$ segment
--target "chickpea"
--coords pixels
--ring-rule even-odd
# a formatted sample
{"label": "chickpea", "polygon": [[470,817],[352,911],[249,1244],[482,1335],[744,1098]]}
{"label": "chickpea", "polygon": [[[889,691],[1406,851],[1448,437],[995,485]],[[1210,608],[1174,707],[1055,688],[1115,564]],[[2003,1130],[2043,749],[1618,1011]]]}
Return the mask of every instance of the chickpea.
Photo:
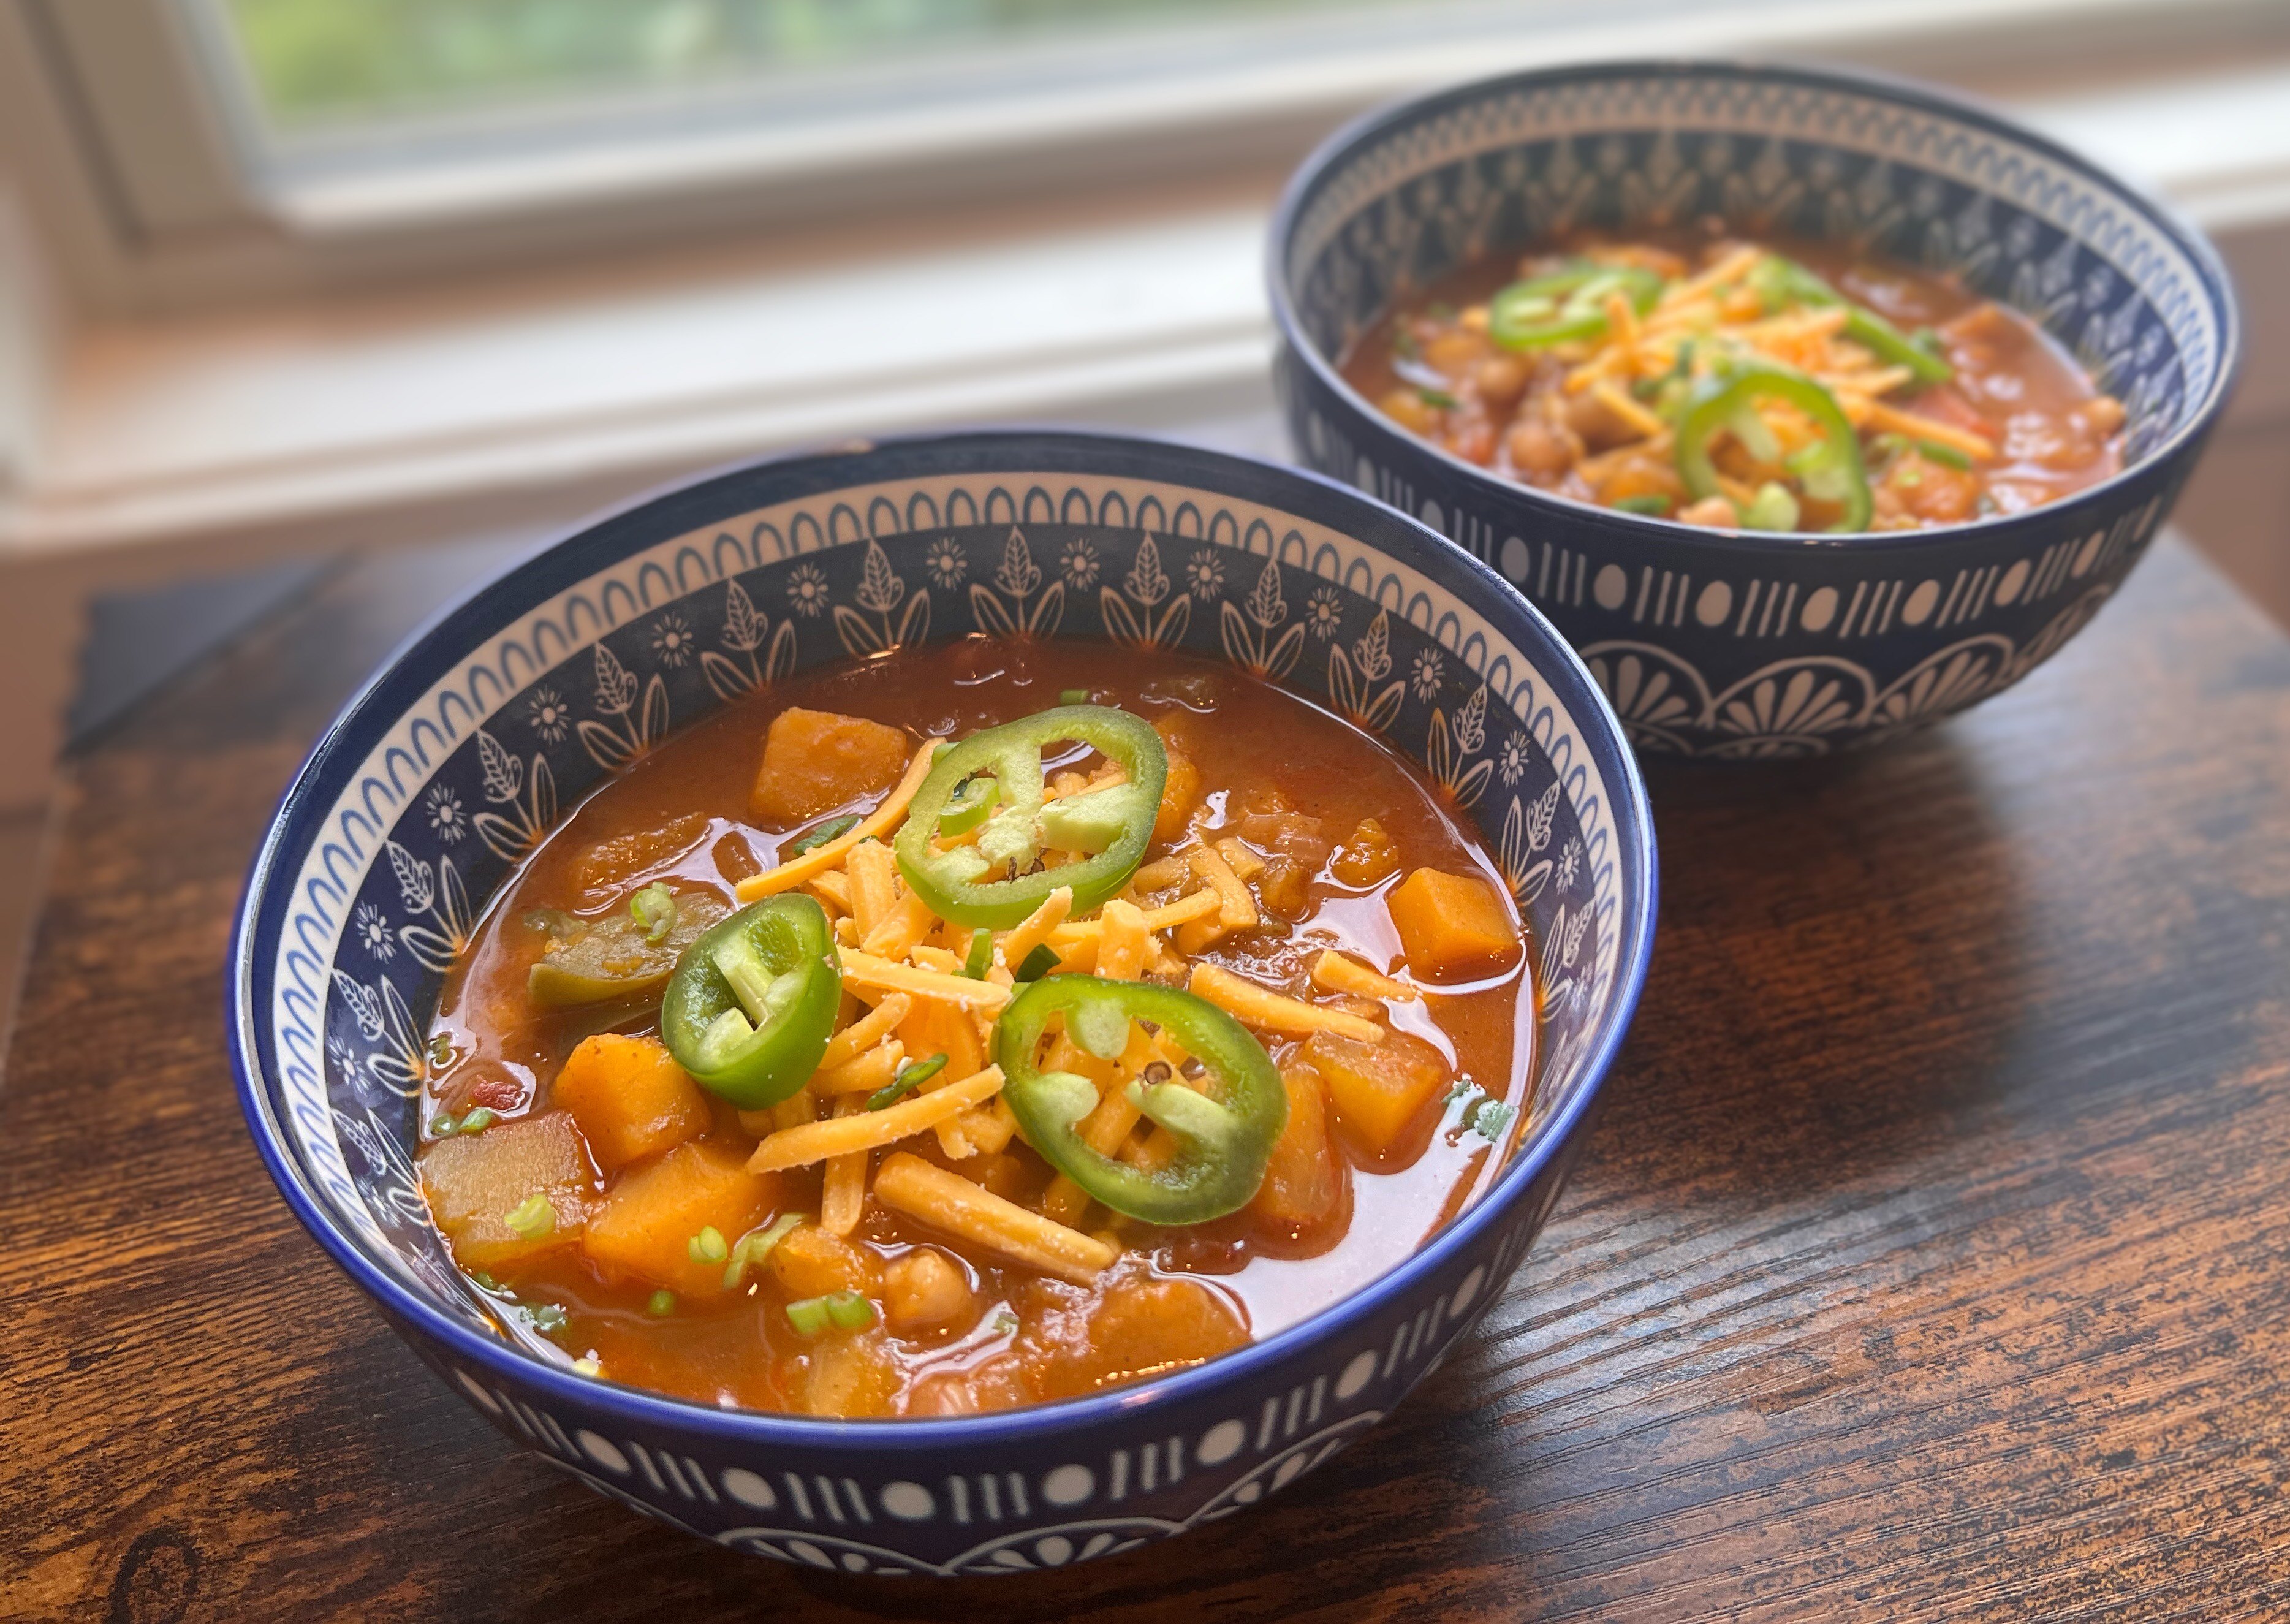
{"label": "chickpea", "polygon": [[1527,372],[1524,364],[1513,356],[1496,356],[1481,362],[1475,372],[1474,381],[1478,396],[1493,411],[1507,411],[1518,400],[1526,387]]}
{"label": "chickpea", "polygon": [[976,1298],[965,1270],[935,1248],[919,1247],[890,1262],[884,1273],[884,1308],[886,1324],[900,1336],[938,1332],[965,1325],[979,1312]]}
{"label": "chickpea", "polygon": [[1586,391],[1569,399],[1565,408],[1567,426],[1589,446],[1600,450],[1620,445],[1639,438],[1637,430],[1622,420],[1593,393]]}
{"label": "chickpea", "polygon": [[1539,416],[1528,416],[1515,423],[1508,437],[1508,450],[1513,467],[1531,478],[1545,481],[1555,480],[1572,468],[1581,453],[1581,443],[1570,431]]}

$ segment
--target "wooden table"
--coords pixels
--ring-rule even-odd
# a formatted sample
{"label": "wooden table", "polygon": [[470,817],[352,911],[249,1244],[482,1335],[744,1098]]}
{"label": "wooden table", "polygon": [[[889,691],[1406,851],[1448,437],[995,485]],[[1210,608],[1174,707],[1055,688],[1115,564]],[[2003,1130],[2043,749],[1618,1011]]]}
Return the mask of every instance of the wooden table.
{"label": "wooden table", "polygon": [[1476,1339],[1379,1431],[1269,1506],[1129,1558],[1045,1577],[937,1586],[824,1577],[729,1554],[648,1524],[518,1453],[419,1365],[287,1215],[242,1130],[222,1048],[222,958],[244,865],[283,780],[339,700],[469,559],[400,558],[351,566],[117,726],[71,765],[54,871],[0,1108],[0,1614],[128,1620],[507,1617],[917,1619],[2284,1619],[2290,1603],[2290,644],[2182,546],[2167,541],[2087,633],[2022,687],[1954,724],[1882,752],[1798,765],[1658,773],[1665,892],[1656,966],[1601,1125],[1550,1228]]}

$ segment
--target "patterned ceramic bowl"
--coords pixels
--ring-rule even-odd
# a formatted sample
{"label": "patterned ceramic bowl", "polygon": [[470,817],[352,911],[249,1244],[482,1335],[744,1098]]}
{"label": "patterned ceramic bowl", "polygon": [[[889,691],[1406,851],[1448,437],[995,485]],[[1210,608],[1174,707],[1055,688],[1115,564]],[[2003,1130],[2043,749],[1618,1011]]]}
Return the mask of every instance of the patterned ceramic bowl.
{"label": "patterned ceramic bowl", "polygon": [[[1617,721],[1565,642],[1491,572],[1410,519],[1317,477],[1171,444],[1074,434],[1009,432],[930,438],[763,463],[701,480],[604,518],[476,592],[413,640],[335,720],[286,794],[252,870],[235,939],[229,1023],[245,1116],[293,1212],[444,1379],[509,1436],[605,1493],[707,1539],[820,1568],[934,1574],[1020,1572],[1126,1549],[1241,1509],[1316,1465],[1381,1418],[1472,1326],[1525,1253],[1555,1199],[1637,999],[1652,939],[1656,863],[1644,789]],[[413,1097],[424,1077],[423,1020],[491,892],[585,791],[671,730],[806,667],[973,632],[1177,647],[1229,661],[1357,719],[1419,762],[1496,848],[1538,943],[1541,1008],[1533,1119],[1509,1171],[1487,1196],[1400,1268],[1321,1316],[1201,1368],[1087,1400],[957,1420],[845,1422],[719,1410],[586,1379],[504,1336],[452,1268],[415,1183]]]}
{"label": "patterned ceramic bowl", "polygon": [[[1281,344],[1276,373],[1293,439],[1307,462],[1423,518],[1525,590],[1579,649],[1640,748],[1726,758],[1798,756],[1886,738],[1963,708],[2018,680],[2078,632],[2121,582],[2167,514],[2228,395],[2241,339],[2225,270],[2200,236],[2084,161],[1986,111],[1920,88],[1825,71],[1709,62],[1573,66],[1470,84],[1372,115],[1324,145],[1293,180],[1274,222],[1269,276]],[[1513,483],[1430,446],[1390,423],[1341,379],[1333,362],[1391,303],[1484,253],[1511,253],[1560,228],[1684,223],[1715,214],[1740,228],[1838,240],[1963,276],[1967,284],[2030,316],[2070,349],[2129,409],[2127,468],[2082,494],[2019,516],[1923,532],[1844,538],[1726,534],[1578,503]]]}

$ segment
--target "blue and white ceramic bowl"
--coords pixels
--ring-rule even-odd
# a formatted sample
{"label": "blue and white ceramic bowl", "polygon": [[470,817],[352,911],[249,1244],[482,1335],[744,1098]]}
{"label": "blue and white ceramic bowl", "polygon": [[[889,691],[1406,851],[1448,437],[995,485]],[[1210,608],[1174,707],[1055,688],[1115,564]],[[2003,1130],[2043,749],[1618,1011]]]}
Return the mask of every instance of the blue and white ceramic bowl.
{"label": "blue and white ceramic bowl", "polygon": [[[2228,397],[2241,330],[2226,272],[2198,235],[2078,157],[1991,113],[1924,89],[1828,71],[1722,63],[1651,62],[1578,66],[1482,81],[1407,102],[1360,121],[1324,145],[1293,180],[1273,223],[1269,277],[1281,343],[1276,374],[1294,443],[1308,463],[1420,516],[1525,590],[1579,649],[1640,748],[1734,759],[1797,756],[1886,738],[1963,708],[2018,680],[2077,633],[2118,586],[2166,516]],[[2128,466],[2119,476],[2054,505],[1963,526],[1851,538],[1726,534],[1579,503],[1508,481],[1407,435],[1342,381],[1334,361],[1390,305],[1485,254],[1509,255],[1565,228],[1682,225],[1714,214],[1740,229],[1826,238],[1962,275],[1967,284],[2031,316],[2128,406]]]}
{"label": "blue and white ceramic bowl", "polygon": [[[483,588],[412,641],[332,724],[286,794],[253,867],[236,932],[228,1019],[244,1114],[294,1212],[440,1375],[510,1437],[612,1498],[722,1544],[826,1569],[938,1574],[1022,1572],[1130,1548],[1239,1510],[1309,1469],[1380,1419],[1476,1322],[1524,1254],[1554,1202],[1638,995],[1652,940],[1656,863],[1644,789],[1619,725],[1581,663],[1545,621],[1489,572],[1413,521],[1317,477],[1173,444],[1076,434],[981,432],[765,462],[701,480],[605,517]],[[989,1417],[849,1423],[719,1410],[595,1380],[500,1333],[430,1226],[412,1161],[426,1017],[488,898],[558,819],[611,772],[680,725],[805,668],[975,632],[1179,647],[1227,660],[1356,718],[1413,759],[1485,831],[1534,930],[1542,1004],[1533,1122],[1500,1184],[1405,1265],[1321,1316],[1208,1365],[1097,1397]]]}

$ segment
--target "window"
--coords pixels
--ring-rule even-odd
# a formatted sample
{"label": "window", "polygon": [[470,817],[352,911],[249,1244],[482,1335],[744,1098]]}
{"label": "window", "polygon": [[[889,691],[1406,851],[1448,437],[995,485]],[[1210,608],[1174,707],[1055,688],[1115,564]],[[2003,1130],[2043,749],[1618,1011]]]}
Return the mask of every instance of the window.
{"label": "window", "polygon": [[180,303],[279,286],[375,280],[475,257],[540,259],[588,247],[918,207],[945,214],[981,201],[1067,196],[1101,209],[1125,188],[1221,185],[1266,196],[1304,149],[1341,117],[1427,83],[1566,57],[1732,51],[1838,57],[1973,83],[2223,50],[2266,28],[2268,7],[2244,0],[0,0],[0,103],[14,33],[38,61],[22,75],[51,108],[57,166],[112,239],[124,285],[179,284]]}

